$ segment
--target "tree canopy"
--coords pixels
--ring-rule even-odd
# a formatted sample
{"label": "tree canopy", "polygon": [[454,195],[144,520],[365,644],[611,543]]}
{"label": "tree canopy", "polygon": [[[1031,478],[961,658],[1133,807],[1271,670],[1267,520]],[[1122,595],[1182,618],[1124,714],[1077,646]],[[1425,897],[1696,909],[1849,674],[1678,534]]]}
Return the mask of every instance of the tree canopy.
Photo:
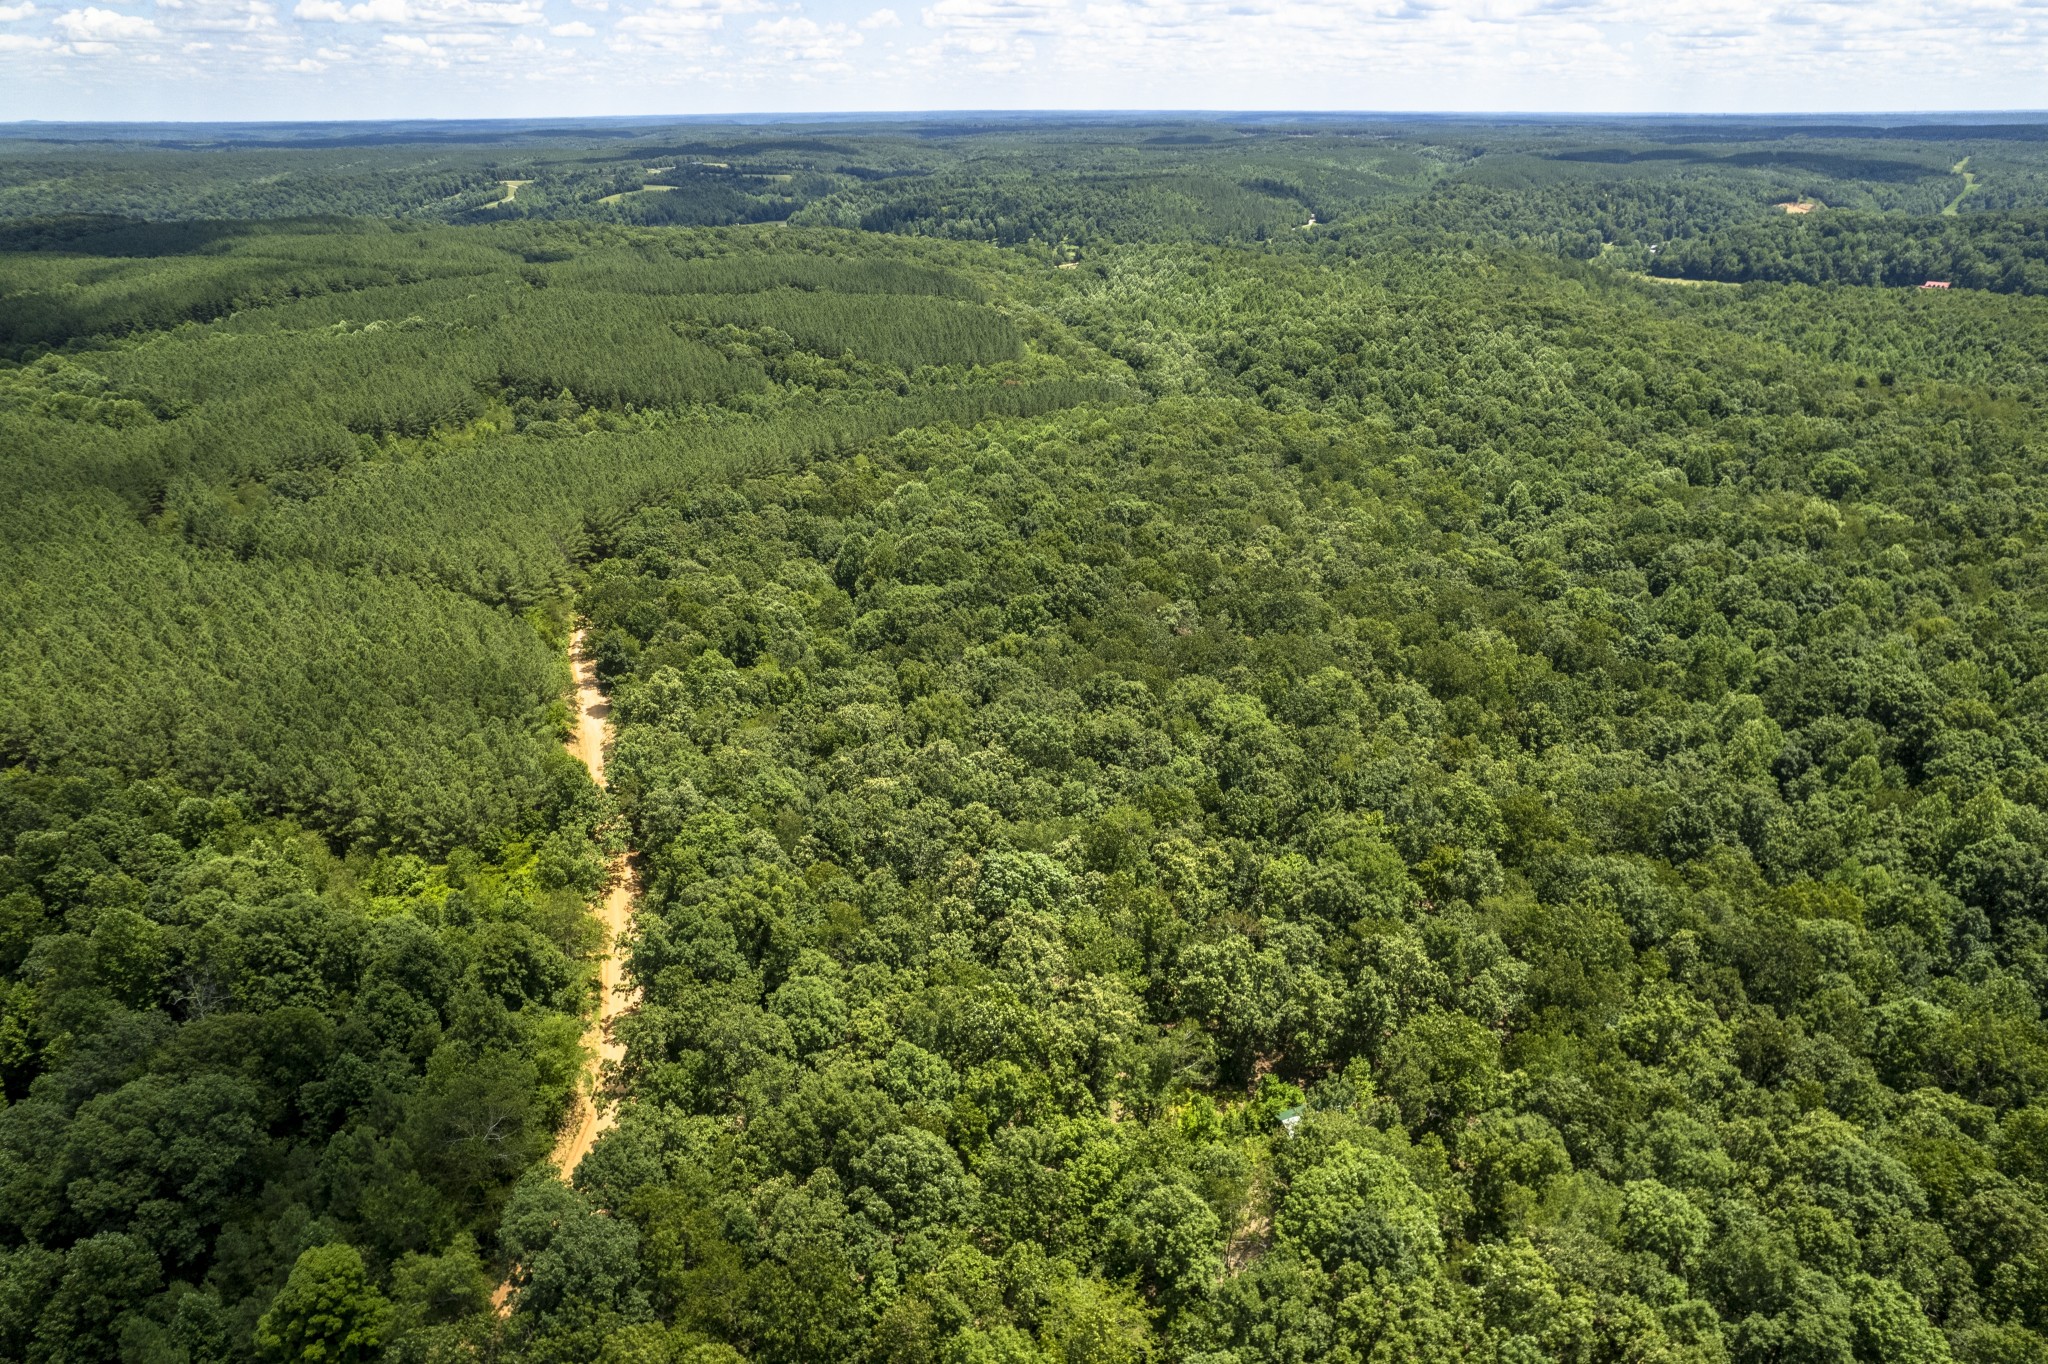
{"label": "tree canopy", "polygon": [[[2043,192],[2038,130],[1730,121],[990,123],[670,128],[306,147],[229,128],[122,144],[0,143],[0,1193],[0,1358],[61,1361],[589,1364],[1277,1364],[1423,1360],[2010,1364],[2048,1351],[2048,305],[2032,284]],[[604,787],[566,752],[574,629],[609,699]],[[633,992],[603,1065],[583,1045],[609,949]],[[572,1172],[547,1157],[587,1088],[617,1120]],[[631,932],[609,945],[590,911],[624,856],[638,897]],[[1940,263],[1949,294],[1899,287]]]}

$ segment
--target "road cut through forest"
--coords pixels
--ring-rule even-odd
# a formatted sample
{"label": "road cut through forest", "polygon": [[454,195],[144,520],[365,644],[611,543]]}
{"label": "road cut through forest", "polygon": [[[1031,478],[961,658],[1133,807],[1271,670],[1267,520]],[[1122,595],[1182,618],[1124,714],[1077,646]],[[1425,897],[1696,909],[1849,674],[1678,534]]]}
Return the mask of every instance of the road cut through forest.
{"label": "road cut through forest", "polygon": [[[551,1158],[565,1180],[571,1177],[578,1164],[615,1120],[614,1113],[595,1102],[595,1090],[605,1062],[623,1060],[623,1048],[612,1036],[611,1023],[634,1002],[621,988],[622,954],[619,946],[629,925],[636,891],[630,853],[622,851],[613,858],[601,911],[606,937],[605,953],[599,967],[600,1005],[586,1032],[586,1083],[578,1097],[576,1114],[556,1145]],[[584,634],[580,629],[572,635],[571,653],[575,679],[576,726],[568,746],[600,787],[605,784],[605,745],[609,735],[610,703],[598,683],[594,662],[584,650]]]}
{"label": "road cut through forest", "polygon": [[[621,990],[622,956],[620,945],[630,922],[637,889],[630,850],[621,850],[611,861],[600,912],[606,938],[599,968],[600,1002],[584,1033],[585,1066],[572,1116],[549,1156],[562,1181],[570,1181],[579,1163],[616,1121],[616,1112],[597,1103],[596,1094],[606,1061],[623,1061],[624,1047],[612,1037],[612,1023],[636,1001],[633,993]],[[605,748],[609,735],[611,705],[598,682],[594,661],[586,654],[584,630],[574,630],[570,643],[575,699],[575,727],[565,746],[583,764],[600,787],[605,785]],[[492,1307],[500,1317],[509,1315],[517,1271],[492,1293]]]}

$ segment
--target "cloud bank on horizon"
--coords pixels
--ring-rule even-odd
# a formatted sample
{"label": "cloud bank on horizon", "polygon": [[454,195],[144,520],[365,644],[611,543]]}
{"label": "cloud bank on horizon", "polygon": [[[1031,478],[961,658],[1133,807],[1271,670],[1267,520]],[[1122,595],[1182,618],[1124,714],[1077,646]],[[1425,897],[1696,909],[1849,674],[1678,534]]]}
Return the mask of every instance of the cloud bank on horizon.
{"label": "cloud bank on horizon", "polygon": [[1615,0],[939,0],[878,6],[871,0],[98,0],[0,0],[0,119],[252,119],[573,115],[967,108],[1181,108],[1641,111],[1764,111],[2036,108],[2048,101],[2048,0],[1667,0],[1655,7]]}

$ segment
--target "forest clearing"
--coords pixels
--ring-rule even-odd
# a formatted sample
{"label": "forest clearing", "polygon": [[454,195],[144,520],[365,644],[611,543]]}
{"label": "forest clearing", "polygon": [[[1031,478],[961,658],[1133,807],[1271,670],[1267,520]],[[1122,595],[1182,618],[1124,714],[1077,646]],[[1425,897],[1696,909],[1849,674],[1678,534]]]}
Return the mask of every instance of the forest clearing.
{"label": "forest clearing", "polygon": [[1963,202],[1978,187],[1976,174],[1969,170],[1969,157],[1965,156],[1951,168],[1951,173],[1962,177],[1964,182],[1962,187],[1953,199],[1941,210],[1944,217],[1957,217]]}
{"label": "forest clearing", "polygon": [[532,184],[532,180],[502,180],[495,182],[502,188],[502,197],[482,205],[478,211],[490,211],[508,206],[515,202],[518,189],[524,186]]}
{"label": "forest clearing", "polygon": [[[587,1060],[575,1110],[549,1158],[566,1181],[604,1132],[616,1123],[615,1109],[601,1098],[603,1077],[623,1060],[624,1048],[614,1035],[614,1022],[634,1006],[635,993],[624,980],[623,963],[637,889],[631,849],[614,854],[608,866],[600,920],[604,935],[597,979],[597,1004],[584,1038]],[[605,750],[610,738],[610,706],[596,675],[594,661],[587,655],[585,631],[578,629],[571,635],[571,657],[575,681],[575,730],[569,747],[599,788],[605,787]]]}

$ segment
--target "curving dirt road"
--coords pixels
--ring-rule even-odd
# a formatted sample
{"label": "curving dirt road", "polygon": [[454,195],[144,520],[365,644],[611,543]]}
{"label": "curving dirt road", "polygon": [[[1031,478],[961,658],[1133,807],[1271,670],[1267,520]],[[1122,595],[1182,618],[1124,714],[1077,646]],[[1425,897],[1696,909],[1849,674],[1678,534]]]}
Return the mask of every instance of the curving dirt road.
{"label": "curving dirt road", "polygon": [[[606,952],[600,963],[601,1002],[584,1036],[590,1056],[586,1072],[586,1092],[579,1095],[574,1121],[557,1143],[551,1158],[566,1180],[600,1135],[615,1124],[614,1111],[596,1105],[592,1098],[603,1063],[623,1060],[623,1047],[613,1039],[611,1023],[634,1003],[632,996],[622,989],[622,961],[618,946],[629,928],[636,888],[628,854],[621,854],[612,864],[601,916],[606,932]],[[583,631],[572,634],[571,652],[576,684],[577,726],[568,748],[584,763],[600,787],[605,781],[604,749],[609,729],[610,705],[599,686],[592,660],[585,656]]]}

